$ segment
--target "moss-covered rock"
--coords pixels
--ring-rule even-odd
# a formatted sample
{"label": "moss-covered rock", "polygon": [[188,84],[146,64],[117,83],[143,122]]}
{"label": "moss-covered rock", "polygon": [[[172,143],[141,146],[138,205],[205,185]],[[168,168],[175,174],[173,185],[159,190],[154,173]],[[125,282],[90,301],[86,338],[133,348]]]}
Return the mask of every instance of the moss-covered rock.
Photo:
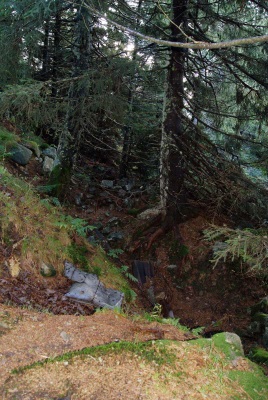
{"label": "moss-covered rock", "polygon": [[32,155],[32,151],[26,147],[20,144],[16,143],[15,145],[9,147],[11,148],[7,149],[9,150],[9,158],[16,163],[23,166],[28,164]]}
{"label": "moss-covered rock", "polygon": [[36,157],[40,158],[41,154],[41,152],[38,145],[35,141],[27,140],[28,141],[23,141],[22,144],[29,149],[33,151],[33,152],[36,156]]}
{"label": "moss-covered rock", "polygon": [[230,359],[235,359],[238,357],[244,356],[244,352],[241,340],[239,336],[234,333],[227,332],[223,332],[213,336],[212,339],[213,344],[219,349]]}

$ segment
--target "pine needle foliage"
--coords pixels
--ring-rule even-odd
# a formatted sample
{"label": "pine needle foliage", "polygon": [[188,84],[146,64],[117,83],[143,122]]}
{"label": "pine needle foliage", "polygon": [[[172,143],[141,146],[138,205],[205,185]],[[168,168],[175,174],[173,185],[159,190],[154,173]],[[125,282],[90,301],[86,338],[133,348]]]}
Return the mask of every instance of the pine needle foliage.
{"label": "pine needle foliage", "polygon": [[30,130],[35,130],[38,126],[46,125],[56,127],[59,125],[58,117],[58,113],[63,110],[62,104],[53,102],[48,95],[49,88],[42,83],[30,81],[26,81],[20,84],[7,87],[5,91],[0,96],[0,118],[3,119],[7,116],[12,119],[17,126]]}
{"label": "pine needle foliage", "polygon": [[239,261],[244,268],[249,272],[255,274],[266,275],[268,271],[268,234],[267,229],[260,228],[258,229],[232,229],[225,226],[221,227],[212,225],[209,229],[204,231],[205,239],[211,242],[214,242],[213,249],[213,256],[211,260],[215,269],[219,262],[232,262]]}

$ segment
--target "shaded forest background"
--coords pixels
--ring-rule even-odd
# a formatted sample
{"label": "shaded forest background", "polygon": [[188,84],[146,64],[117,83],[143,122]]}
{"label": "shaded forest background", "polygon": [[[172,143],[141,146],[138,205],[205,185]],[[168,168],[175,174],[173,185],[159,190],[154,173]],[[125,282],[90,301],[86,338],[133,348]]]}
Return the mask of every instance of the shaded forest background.
{"label": "shaded forest background", "polygon": [[[54,167],[47,182],[47,191],[64,201],[73,175],[83,173],[84,157],[98,163],[109,164],[114,179],[139,180],[145,187],[149,185],[156,200],[161,202],[161,217],[148,243],[148,247],[162,235],[182,222],[204,210],[214,216],[224,214],[236,224],[246,221],[264,245],[267,211],[267,160],[268,138],[267,125],[268,105],[266,92],[267,86],[267,64],[268,42],[217,49],[193,49],[172,47],[147,41],[146,36],[174,42],[189,43],[215,43],[239,38],[258,37],[266,34],[268,8],[264,0],[209,1],[205,0],[142,1],[114,1],[80,0],[76,1],[38,0],[33,3],[24,0],[2,1],[0,8],[0,117],[2,121],[12,123],[22,134],[39,136],[58,150]],[[265,245],[256,265],[262,268],[266,266]],[[228,233],[217,230],[211,237]],[[130,30],[140,32],[139,36],[131,35]]]}

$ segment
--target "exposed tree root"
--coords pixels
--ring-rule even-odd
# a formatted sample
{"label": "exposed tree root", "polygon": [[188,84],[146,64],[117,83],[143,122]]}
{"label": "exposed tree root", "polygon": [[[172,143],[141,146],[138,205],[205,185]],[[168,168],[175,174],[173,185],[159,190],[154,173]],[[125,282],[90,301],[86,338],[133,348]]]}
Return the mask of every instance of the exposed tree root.
{"label": "exposed tree root", "polygon": [[154,242],[161,236],[164,235],[164,234],[166,230],[162,227],[161,227],[157,229],[150,237],[147,244],[146,249],[147,250],[149,250]]}

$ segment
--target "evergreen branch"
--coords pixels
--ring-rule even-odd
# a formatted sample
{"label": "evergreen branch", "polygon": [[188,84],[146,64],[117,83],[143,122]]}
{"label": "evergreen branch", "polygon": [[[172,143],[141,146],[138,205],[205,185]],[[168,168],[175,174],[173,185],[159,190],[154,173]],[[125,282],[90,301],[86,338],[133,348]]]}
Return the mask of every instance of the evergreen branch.
{"label": "evergreen branch", "polygon": [[146,35],[122,25],[112,20],[103,14],[91,7],[87,6],[90,11],[99,17],[105,19],[109,23],[115,26],[119,29],[128,33],[134,36],[140,37],[141,39],[155,43],[161,45],[169,47],[173,47],[191,49],[220,49],[252,44],[268,42],[268,35],[256,36],[257,37],[240,38],[226,41],[218,42],[190,42],[192,43],[177,42],[166,40],[159,39]]}

